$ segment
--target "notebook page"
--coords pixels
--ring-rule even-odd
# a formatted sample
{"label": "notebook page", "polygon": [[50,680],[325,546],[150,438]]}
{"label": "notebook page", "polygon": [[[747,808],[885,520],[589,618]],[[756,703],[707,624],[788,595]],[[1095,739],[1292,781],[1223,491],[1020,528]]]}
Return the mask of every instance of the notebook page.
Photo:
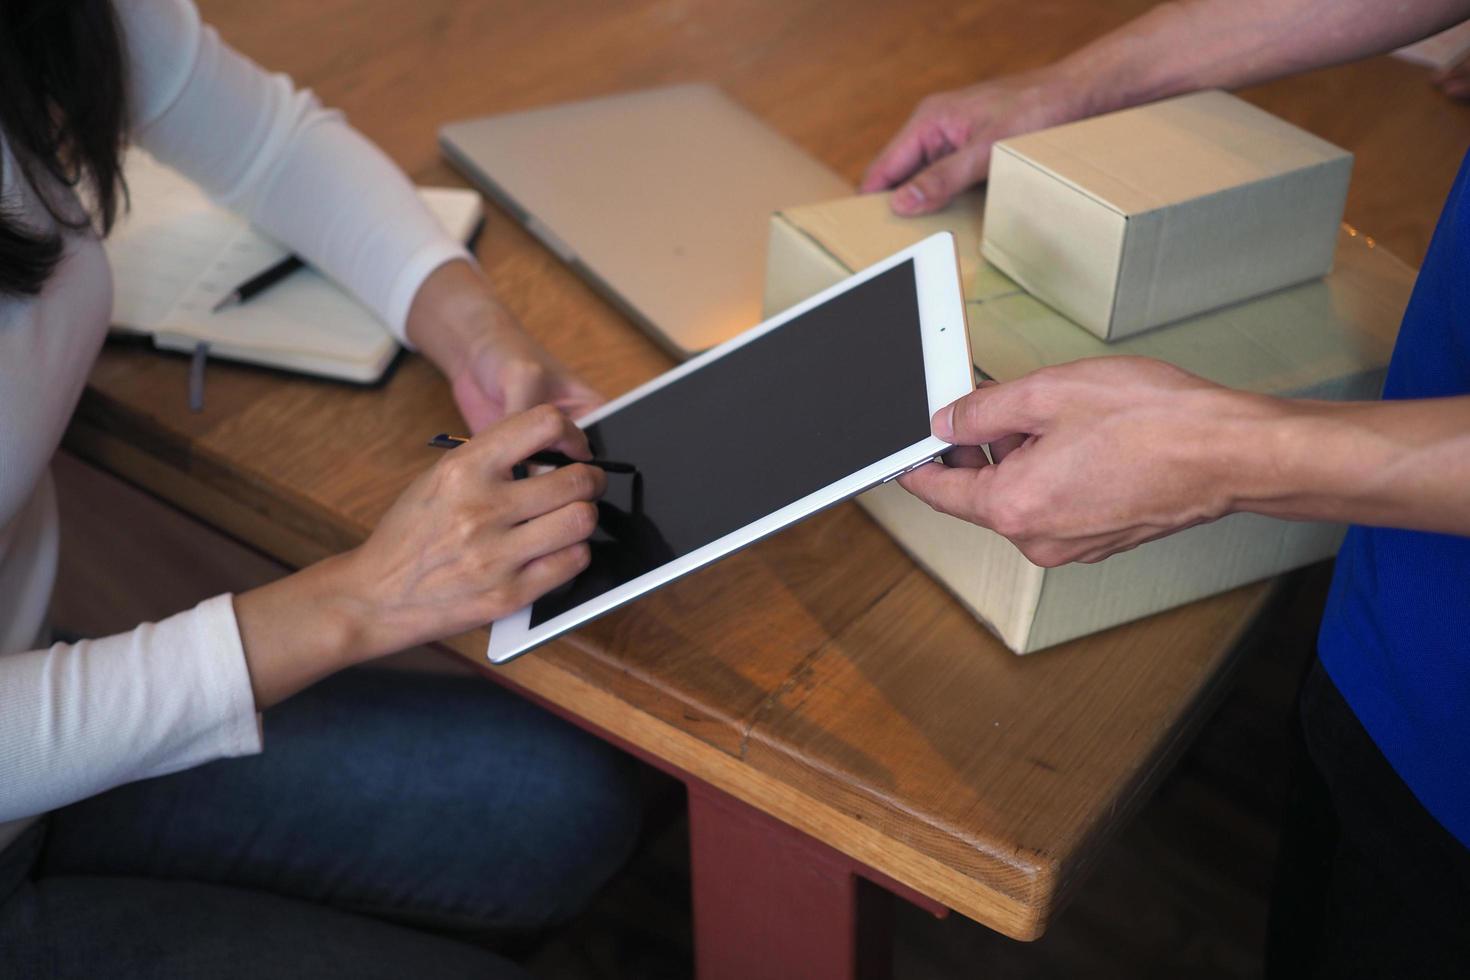
{"label": "notebook page", "polygon": [[[134,208],[105,244],[115,273],[113,326],[151,333],[158,348],[189,352],[202,340],[210,344],[210,356],[365,383],[379,378],[398,348],[397,341],[373,314],[335,284],[311,268],[298,270],[249,302],[214,312],[214,305],[242,283],[287,257],[288,251],[238,217],[213,203],[195,184],[137,149],[125,161]],[[483,214],[477,192],[448,188],[419,188],[424,203],[453,237],[464,241]]]}
{"label": "notebook page", "polygon": [[114,275],[113,324],[147,333],[174,316],[181,307],[205,313],[236,286],[286,257],[290,253],[252,228],[247,221],[215,205],[196,185],[139,149],[130,150],[125,165],[131,208],[104,244]]}
{"label": "notebook page", "polygon": [[202,314],[192,313],[186,300],[157,325],[157,343],[162,347],[189,346],[198,341],[209,341],[213,355],[228,357],[254,352],[260,358],[268,353],[304,356],[327,361],[354,362],[380,359],[382,346],[397,344],[371,312],[317,271],[306,267],[291,275],[251,302],[212,313],[206,307]]}
{"label": "notebook page", "polygon": [[[203,287],[182,298],[157,325],[158,346],[182,348],[200,340],[209,342],[214,356],[242,356],[237,351],[250,350],[260,359],[268,354],[313,358],[326,362],[377,362],[383,358],[384,345],[396,346],[396,342],[372,312],[322,274],[309,266],[292,274],[250,302],[213,312],[212,290]],[[477,192],[450,188],[418,188],[421,199],[451,236],[462,241],[468,238],[482,212]],[[201,285],[215,276],[212,271],[201,277]]]}

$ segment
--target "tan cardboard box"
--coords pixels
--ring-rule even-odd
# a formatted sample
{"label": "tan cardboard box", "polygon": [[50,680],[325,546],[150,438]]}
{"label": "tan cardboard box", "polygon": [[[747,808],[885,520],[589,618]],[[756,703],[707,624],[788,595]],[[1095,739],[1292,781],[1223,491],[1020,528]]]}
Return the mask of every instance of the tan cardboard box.
{"label": "tan cardboard box", "polygon": [[1001,141],[992,152],[982,254],[1032,294],[1103,339],[1113,340],[1324,275],[1331,266],[1352,164],[1351,154],[1225,92],[1210,91],[1175,98]]}
{"label": "tan cardboard box", "polygon": [[[984,200],[977,191],[938,215],[917,219],[895,218],[883,196],[854,197],[791,209],[772,217],[765,310],[771,315],[937,230],[954,231],[964,278],[971,345],[979,370],[1005,382],[1042,366],[1094,355],[1135,354],[1157,357],[1234,388],[1303,397],[1368,400],[1377,396],[1415,272],[1350,227],[1341,229],[1335,268],[1330,276],[1118,342],[1104,344],[1029,295],[979,256]],[[1334,555],[1344,530],[1338,525],[1289,522],[1238,514],[1149,544],[1097,564],[1045,569],[1030,564],[1009,542],[991,532],[937,513],[892,483],[860,496],[860,503],[913,557],[1019,654],[1034,651]]]}

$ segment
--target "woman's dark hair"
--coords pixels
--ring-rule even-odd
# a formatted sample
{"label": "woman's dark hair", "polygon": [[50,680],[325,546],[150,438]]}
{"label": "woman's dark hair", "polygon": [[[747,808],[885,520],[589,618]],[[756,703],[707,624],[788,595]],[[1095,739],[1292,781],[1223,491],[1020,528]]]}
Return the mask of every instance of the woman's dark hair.
{"label": "woman's dark hair", "polygon": [[[39,293],[63,255],[62,229],[77,230],[93,223],[103,235],[111,228],[122,194],[120,166],[126,131],[125,60],[119,28],[111,0],[0,0],[0,126],[20,173],[10,176],[16,190],[22,180],[38,194],[56,226],[38,228],[23,219],[17,199],[0,199],[0,295],[34,295]],[[88,210],[81,213],[52,197],[58,186],[77,189]]]}

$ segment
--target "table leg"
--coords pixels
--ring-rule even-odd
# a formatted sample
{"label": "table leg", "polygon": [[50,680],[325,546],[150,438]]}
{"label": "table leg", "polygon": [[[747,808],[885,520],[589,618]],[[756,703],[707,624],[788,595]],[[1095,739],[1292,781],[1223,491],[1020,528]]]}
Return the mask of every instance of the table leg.
{"label": "table leg", "polygon": [[[863,865],[817,840],[708,785],[690,779],[688,785],[696,971],[699,980],[800,978],[804,980],[878,980],[891,976],[892,893],[862,876]],[[922,904],[937,915],[947,911],[924,899]]]}
{"label": "table leg", "polygon": [[884,980],[892,975],[892,900],[897,895],[940,919],[949,915],[949,908],[763,812],[563,708],[509,681],[504,675],[481,666],[481,674],[686,784],[688,800],[696,972],[699,980]]}

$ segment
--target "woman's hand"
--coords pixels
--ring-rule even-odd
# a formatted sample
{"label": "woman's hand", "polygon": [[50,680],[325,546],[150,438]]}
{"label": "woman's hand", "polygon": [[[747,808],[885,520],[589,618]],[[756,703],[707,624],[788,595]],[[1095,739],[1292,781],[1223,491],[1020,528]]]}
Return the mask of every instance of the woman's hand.
{"label": "woman's hand", "polygon": [[466,352],[452,363],[441,367],[449,381],[454,398],[471,432],[477,432],[501,417],[542,404],[552,405],[571,418],[578,418],[602,403],[601,397],[555,361],[546,351],[515,327],[511,330],[487,330],[470,344]]}
{"label": "woman's hand", "polygon": [[584,434],[562,412],[545,405],[505,420],[449,453],[414,482],[385,514],[366,542],[348,556],[357,571],[357,594],[364,603],[364,656],[373,656],[467,630],[503,617],[572,578],[587,566],[590,553],[586,541],[598,522],[595,502],[606,488],[603,470],[589,465],[572,465],[515,481],[511,469],[537,451],[555,449],[575,458],[591,458]]}
{"label": "woman's hand", "polygon": [[511,469],[535,452],[551,448],[580,459],[591,458],[584,435],[564,414],[548,405],[504,420],[443,457],[409,486],[361,547],[234,599],[236,612],[258,708],[262,709],[344,666],[477,627],[507,615],[574,577],[589,564],[587,540],[597,525],[596,501],[606,486],[602,470],[576,464],[517,481]]}
{"label": "woman's hand", "polygon": [[[1074,561],[1094,562],[1157,537],[1223,516],[1236,506],[1249,459],[1270,457],[1257,440],[1277,414],[1273,400],[1226,389],[1160,361],[1134,357],[1087,359],[1040,370],[1016,381],[985,386],[935,414],[934,434],[956,446],[946,465],[930,464],[899,479],[904,488],[942,512],[991,529],[1011,540],[1031,562],[1048,567]],[[991,465],[979,447],[987,443],[997,461]]]}
{"label": "woman's hand", "polygon": [[1447,96],[1458,101],[1470,101],[1470,55],[1458,62],[1436,72],[1432,78],[1433,84]]}
{"label": "woman's hand", "polygon": [[932,95],[922,100],[906,124],[869,167],[859,189],[866,193],[897,187],[891,206],[900,215],[926,214],[943,208],[958,194],[986,178],[992,146],[997,140],[1081,118],[1085,109],[1055,69],[1043,69]]}
{"label": "woman's hand", "polygon": [[542,404],[551,404],[575,419],[603,402],[600,396],[573,375],[524,332],[512,315],[494,298],[483,275],[466,261],[447,262],[428,277],[415,296],[407,324],[408,338],[445,374],[456,402],[471,431],[477,432],[500,418]]}

